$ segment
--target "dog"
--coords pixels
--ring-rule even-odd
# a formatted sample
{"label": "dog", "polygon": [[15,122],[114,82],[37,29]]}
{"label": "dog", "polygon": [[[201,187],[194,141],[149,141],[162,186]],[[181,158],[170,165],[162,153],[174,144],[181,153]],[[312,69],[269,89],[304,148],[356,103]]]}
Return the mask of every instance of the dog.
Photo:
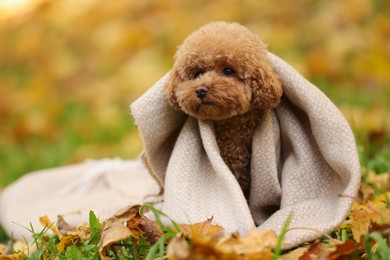
{"label": "dog", "polygon": [[205,25],[187,37],[179,47],[174,57],[175,61],[165,89],[165,94],[170,105],[199,120],[212,120],[218,146],[222,158],[237,180],[247,200],[249,200],[251,180],[250,169],[252,150],[252,140],[255,129],[260,122],[263,110],[275,108],[279,104],[282,94],[282,86],[279,76],[275,71],[271,62],[267,57],[267,50],[265,44],[245,27],[237,23],[213,22]]}

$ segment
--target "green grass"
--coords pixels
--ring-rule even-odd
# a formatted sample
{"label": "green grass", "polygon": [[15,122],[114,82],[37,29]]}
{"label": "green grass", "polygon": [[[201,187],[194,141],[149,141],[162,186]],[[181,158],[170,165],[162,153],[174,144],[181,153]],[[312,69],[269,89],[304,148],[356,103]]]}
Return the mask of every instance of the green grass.
{"label": "green grass", "polygon": [[[390,255],[390,234],[387,234],[387,236],[383,236],[378,232],[371,232],[365,239],[365,243],[367,250],[367,258],[371,260],[375,260],[388,259]],[[373,241],[376,241],[375,247]]]}
{"label": "green grass", "polygon": [[[80,239],[75,240],[73,245],[68,246],[64,251],[60,252],[57,245],[60,241],[59,237],[55,235],[47,235],[47,231],[51,228],[46,226],[41,232],[36,232],[33,227],[29,228],[34,239],[34,245],[36,246],[37,250],[30,255],[27,259],[51,259],[51,258],[68,260],[75,259],[81,259],[90,260],[99,259],[98,245],[101,237],[102,226],[92,211],[90,211],[89,220],[90,238],[86,240]],[[116,259],[141,259],[150,260],[155,259],[158,257],[163,257],[166,253],[167,242],[175,236],[180,230],[179,226],[175,222],[171,220],[171,224],[175,227],[175,231],[164,224],[162,218],[168,218],[167,215],[150,205],[146,204],[139,210],[142,214],[146,207],[153,212],[160,227],[163,232],[162,236],[156,243],[152,245],[144,237],[135,238],[131,236],[115,243],[111,245],[107,252],[107,256]]]}
{"label": "green grass", "polygon": [[5,231],[1,225],[0,226],[0,243],[4,244],[8,242],[8,238],[9,239],[5,232]]}
{"label": "green grass", "polygon": [[[90,211],[89,222],[90,238],[86,240],[80,239],[73,240],[73,244],[69,245],[62,251],[59,250],[58,245],[62,239],[55,235],[47,235],[50,226],[45,227],[42,231],[38,232],[31,225],[30,230],[34,241],[33,243],[36,247],[36,251],[32,252],[26,259],[32,260],[39,259],[50,259],[52,258],[64,260],[79,259],[92,260],[99,259],[99,255],[98,248],[100,239],[102,235],[102,226],[92,211]],[[148,203],[140,208],[141,215],[147,209],[151,210],[163,233],[155,244],[150,244],[147,239],[141,236],[136,238],[132,236],[114,243],[110,245],[105,256],[115,259],[144,259],[146,260],[161,259],[166,255],[168,242],[181,232],[180,227],[164,213],[158,210]],[[274,251],[273,259],[278,259],[282,252],[281,249],[284,238],[291,220],[292,214],[290,214],[283,227],[282,233],[278,238],[277,245]],[[162,218],[167,218],[170,222],[173,229],[164,224]],[[190,239],[187,238],[187,242],[191,243]]]}
{"label": "green grass", "polygon": [[[387,54],[388,28],[390,5],[385,1],[358,1],[352,4],[348,1],[296,1],[292,9],[290,2],[286,0],[277,5],[270,1],[247,1],[239,6],[233,1],[205,1],[199,4],[172,1],[149,3],[140,5],[124,0],[113,3],[98,2],[83,6],[75,17],[73,9],[80,4],[75,0],[64,6],[61,1],[49,1],[21,16],[0,21],[0,170],[0,190],[28,172],[80,162],[88,158],[116,157],[133,158],[141,151],[142,147],[128,110],[128,105],[159,77],[171,68],[173,54],[181,40],[197,27],[212,20],[234,20],[246,25],[268,43],[270,50],[288,61],[331,98],[335,104],[340,107],[348,119],[356,110],[360,111],[360,121],[349,120],[357,140],[362,167],[380,174],[388,171],[390,167],[390,90],[389,63]],[[75,247],[68,251],[68,258],[81,256]],[[350,235],[345,229],[334,235],[346,240]],[[7,237],[0,226],[0,242],[5,242]],[[373,117],[368,111],[383,112],[383,117]],[[216,13],[222,3],[226,8]],[[380,250],[387,247],[384,243],[380,243]],[[123,245],[129,245],[134,242],[128,240]],[[362,42],[362,36],[370,40]],[[206,13],[199,17],[199,11]]]}
{"label": "green grass", "polygon": [[[82,131],[77,125],[88,115],[87,111],[76,106],[68,111],[60,120],[67,126],[66,138],[51,139],[47,140],[40,136],[29,138],[27,143],[17,144],[9,147],[9,149],[0,151],[0,168],[15,173],[3,179],[3,185],[11,182],[26,172],[38,169],[71,163],[79,158],[74,155],[74,151],[79,151],[88,147],[98,150],[95,154],[98,159],[100,154],[124,155],[125,151],[118,149],[118,142],[122,141],[128,132],[135,129],[130,116],[126,112],[121,115],[120,123],[113,125],[113,131],[104,126],[92,133]],[[360,160],[363,168],[374,171],[379,174],[388,171],[390,167],[390,136],[387,128],[380,129],[380,137],[369,129],[354,125],[353,129],[357,138]],[[73,259],[83,257],[87,259],[97,259],[97,237],[91,241],[84,241],[69,247],[64,252],[60,253],[55,249],[55,245],[58,241],[58,237],[47,238],[45,231],[34,235],[38,250],[28,259],[40,259],[44,254],[49,257],[58,257],[58,259]],[[150,257],[163,256],[166,252],[166,242],[177,233],[163,226],[165,234],[156,244],[150,245],[145,239],[141,239],[134,243],[134,239],[130,237],[116,244],[117,250],[108,251],[108,255],[116,259],[154,259]],[[387,254],[390,247],[385,237],[379,238],[377,233],[373,233],[366,237],[366,248],[372,248],[372,238],[379,242],[374,251],[369,253],[370,259],[380,259],[381,254]],[[351,236],[350,230],[342,229],[334,232],[333,237],[345,242]],[[8,237],[0,226],[0,242],[7,243]],[[165,215],[161,212],[155,211],[158,220]],[[275,256],[284,253],[276,250]],[[76,123],[71,122],[76,119]],[[69,162],[68,158],[72,158]]]}
{"label": "green grass", "polygon": [[34,227],[31,226],[31,232],[34,239],[33,245],[36,245],[36,251],[26,258],[30,260],[41,259],[62,259],[66,260],[77,259],[81,259],[90,260],[99,259],[98,244],[100,240],[101,232],[101,225],[98,220],[94,213],[91,211],[89,215],[89,221],[90,237],[88,240],[78,239],[73,241],[73,245],[70,245],[61,252],[57,246],[60,241],[59,237],[55,235],[47,235],[47,231],[51,228],[46,226],[41,232],[35,232]]}
{"label": "green grass", "polygon": [[[93,112],[92,107],[88,107],[80,104],[67,104],[60,116],[54,121],[50,123],[54,129],[45,134],[26,133],[25,137],[23,132],[18,137],[16,133],[11,133],[12,129],[6,130],[4,136],[0,137],[0,147],[8,147],[5,149],[0,149],[0,187],[5,186],[9,184],[25,174],[32,171],[56,167],[83,161],[88,158],[118,157],[127,158],[134,158],[139,152],[141,148],[137,143],[132,149],[131,144],[125,147],[125,139],[131,134],[135,132],[135,126],[128,110],[128,104],[121,104],[118,109],[119,113],[115,122],[112,122],[108,125],[96,125],[96,116]],[[10,139],[7,135],[16,137]]]}
{"label": "green grass", "polygon": [[290,212],[289,216],[288,217],[283,225],[280,235],[278,237],[277,243],[275,249],[274,248],[274,253],[272,259],[273,260],[277,260],[280,256],[282,251],[282,247],[285,236],[288,231],[288,228],[291,222],[293,216],[293,212]]}

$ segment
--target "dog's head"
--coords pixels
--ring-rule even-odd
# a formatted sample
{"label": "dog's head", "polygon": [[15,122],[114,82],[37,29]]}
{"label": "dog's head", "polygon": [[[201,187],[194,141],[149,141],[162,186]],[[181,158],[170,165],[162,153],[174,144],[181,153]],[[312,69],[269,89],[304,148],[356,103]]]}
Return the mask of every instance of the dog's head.
{"label": "dog's head", "polygon": [[265,45],[257,37],[244,27],[236,23],[214,22],[204,26],[186,38],[183,43],[178,49],[175,56],[175,62],[166,87],[165,93],[171,106],[177,108],[194,117],[200,119],[222,120],[245,113],[252,109],[267,109],[277,107],[282,93],[281,83],[270,61],[267,57]]}

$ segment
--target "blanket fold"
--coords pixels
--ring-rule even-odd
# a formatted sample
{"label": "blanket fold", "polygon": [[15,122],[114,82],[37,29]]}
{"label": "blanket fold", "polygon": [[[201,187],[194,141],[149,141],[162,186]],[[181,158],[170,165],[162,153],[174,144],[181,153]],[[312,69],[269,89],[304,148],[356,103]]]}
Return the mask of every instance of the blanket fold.
{"label": "blanket fold", "polygon": [[[255,227],[262,229],[272,229],[279,233],[290,212],[294,212],[290,228],[310,228],[325,232],[333,231],[346,217],[352,204],[352,200],[339,195],[356,195],[360,182],[360,169],[354,136],[346,120],[333,103],[318,89],[285,62],[270,52],[268,55],[281,78],[284,92],[280,105],[276,109],[263,111],[261,121],[254,133],[252,148],[250,197],[248,204],[238,183],[220,156],[213,128],[213,122],[206,120],[197,120],[171,108],[164,95],[164,89],[168,76],[167,74],[142,96],[132,104],[131,109],[139,129],[144,145],[144,161],[151,174],[158,182],[164,192],[164,200],[162,210],[178,223],[196,223],[212,217],[215,223],[222,226],[229,232],[239,231],[243,235]],[[321,236],[323,234],[305,229],[294,229],[286,234],[286,241],[291,247]]]}

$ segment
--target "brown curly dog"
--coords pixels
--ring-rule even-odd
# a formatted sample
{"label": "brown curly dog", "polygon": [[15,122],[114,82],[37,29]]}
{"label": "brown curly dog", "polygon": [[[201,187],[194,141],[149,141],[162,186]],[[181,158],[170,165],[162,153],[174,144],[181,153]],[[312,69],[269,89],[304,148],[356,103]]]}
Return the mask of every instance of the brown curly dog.
{"label": "brown curly dog", "polygon": [[175,57],[175,62],[166,87],[165,93],[171,106],[184,112],[189,115],[201,120],[213,120],[215,133],[222,158],[237,179],[246,198],[249,199],[250,183],[250,168],[253,133],[261,118],[262,110],[274,108],[279,104],[282,93],[281,82],[266,54],[266,48],[264,43],[247,29],[236,23],[214,22],[205,25],[187,37],[177,51]]}

